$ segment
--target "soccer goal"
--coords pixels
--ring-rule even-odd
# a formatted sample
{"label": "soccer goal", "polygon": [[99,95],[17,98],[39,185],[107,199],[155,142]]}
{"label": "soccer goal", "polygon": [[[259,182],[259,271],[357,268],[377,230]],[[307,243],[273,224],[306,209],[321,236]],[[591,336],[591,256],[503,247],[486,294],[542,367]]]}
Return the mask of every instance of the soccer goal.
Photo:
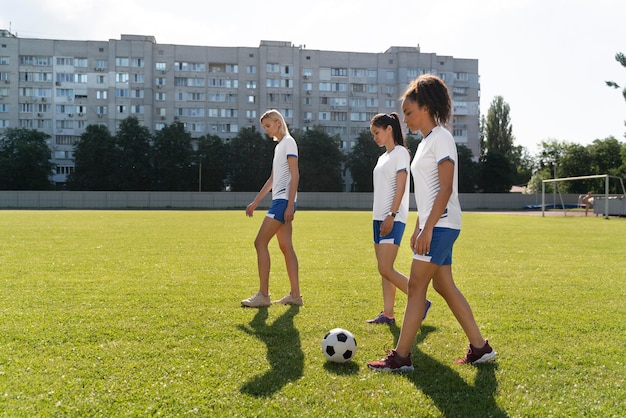
{"label": "soccer goal", "polygon": [[[602,175],[594,175],[571,177],[559,178],[542,180],[542,216],[545,216],[546,203],[545,202],[545,187],[546,183],[554,183],[559,195],[561,206],[566,216],[567,205],[563,201],[562,195],[558,187],[559,182],[590,179],[604,179],[605,189],[605,193],[590,196],[594,205],[594,213],[602,213],[606,219],[608,218],[610,213],[609,208],[609,201],[619,199],[623,204],[626,196],[626,190],[622,178],[606,174]],[[610,179],[617,179],[621,187],[622,195],[609,195],[609,183]],[[626,215],[626,209],[618,208],[614,211],[616,215]],[[604,207],[601,212],[597,211],[595,205],[604,203]],[[577,206],[585,205],[580,196],[578,200]]]}

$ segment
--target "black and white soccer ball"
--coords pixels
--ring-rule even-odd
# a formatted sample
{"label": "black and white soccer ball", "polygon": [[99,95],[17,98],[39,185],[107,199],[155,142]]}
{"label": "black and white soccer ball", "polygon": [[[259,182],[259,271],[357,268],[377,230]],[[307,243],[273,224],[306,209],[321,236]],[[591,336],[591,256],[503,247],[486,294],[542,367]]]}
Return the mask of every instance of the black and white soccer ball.
{"label": "black and white soccer ball", "polygon": [[327,360],[331,362],[340,363],[344,363],[350,361],[356,353],[357,345],[355,338],[351,332],[341,328],[334,328],[327,333],[323,339],[322,344],[322,350]]}

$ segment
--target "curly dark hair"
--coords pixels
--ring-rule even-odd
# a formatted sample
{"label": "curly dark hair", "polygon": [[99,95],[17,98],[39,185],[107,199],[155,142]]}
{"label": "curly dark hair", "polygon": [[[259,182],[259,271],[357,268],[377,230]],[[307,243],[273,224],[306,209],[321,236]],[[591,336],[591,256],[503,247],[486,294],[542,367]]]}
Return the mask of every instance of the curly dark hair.
{"label": "curly dark hair", "polygon": [[430,74],[424,74],[411,82],[401,99],[414,101],[420,106],[427,106],[430,114],[438,124],[445,125],[451,120],[452,106],[448,89],[444,82],[437,76]]}

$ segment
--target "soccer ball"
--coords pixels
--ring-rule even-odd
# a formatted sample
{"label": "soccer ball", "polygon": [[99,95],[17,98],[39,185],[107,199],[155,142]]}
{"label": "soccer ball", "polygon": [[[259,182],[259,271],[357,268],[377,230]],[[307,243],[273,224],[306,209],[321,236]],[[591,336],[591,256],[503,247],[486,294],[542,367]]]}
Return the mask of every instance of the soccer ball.
{"label": "soccer ball", "polygon": [[340,363],[344,363],[350,361],[354,356],[357,348],[357,344],[355,338],[351,332],[341,328],[334,328],[326,334],[322,341],[322,350],[327,360],[331,362]]}

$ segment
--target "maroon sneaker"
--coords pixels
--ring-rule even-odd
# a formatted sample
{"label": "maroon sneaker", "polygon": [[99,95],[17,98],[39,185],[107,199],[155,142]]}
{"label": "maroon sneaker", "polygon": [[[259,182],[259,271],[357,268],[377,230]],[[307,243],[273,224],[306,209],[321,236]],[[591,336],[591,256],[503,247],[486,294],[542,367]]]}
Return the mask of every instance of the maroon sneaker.
{"label": "maroon sneaker", "polygon": [[467,353],[465,357],[455,361],[455,364],[477,364],[486,362],[492,359],[496,356],[496,353],[489,344],[486,339],[483,348],[477,348],[470,344]]}
{"label": "maroon sneaker", "polygon": [[395,324],[395,318],[391,318],[387,316],[384,312],[380,312],[380,314],[375,318],[366,320],[366,322],[374,324]]}
{"label": "maroon sneaker", "polygon": [[379,371],[404,372],[410,372],[414,370],[414,368],[411,361],[410,354],[406,357],[400,357],[395,350],[389,350],[387,353],[387,357],[378,361],[368,363],[368,367],[372,370]]}

